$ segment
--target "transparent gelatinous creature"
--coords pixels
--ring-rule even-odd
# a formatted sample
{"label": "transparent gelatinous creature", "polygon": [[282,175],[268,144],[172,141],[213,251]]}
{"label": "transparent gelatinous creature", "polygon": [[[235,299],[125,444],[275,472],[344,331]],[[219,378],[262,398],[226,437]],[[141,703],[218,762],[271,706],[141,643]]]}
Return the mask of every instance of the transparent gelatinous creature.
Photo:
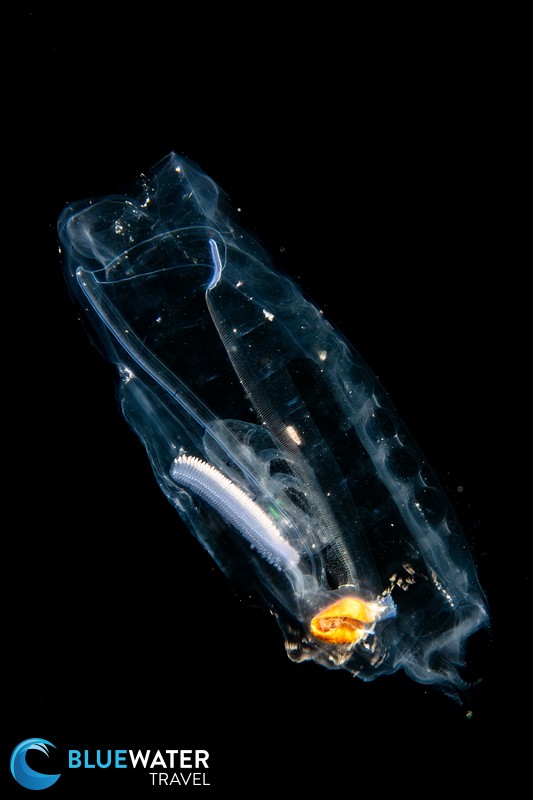
{"label": "transparent gelatinous creature", "polygon": [[469,636],[488,622],[485,601],[466,542],[439,484],[371,371],[351,346],[289,278],[276,271],[261,245],[240,228],[216,183],[183,158],[171,153],[126,194],[67,205],[59,220],[59,235],[70,287],[93,324],[105,354],[119,369],[121,406],[126,419],[144,443],[160,487],[201,543],[235,584],[254,588],[271,608],[283,630],[288,656],[295,661],[313,660],[327,667],[343,667],[367,681],[403,668],[414,680],[452,687],[464,684],[459,672]]}

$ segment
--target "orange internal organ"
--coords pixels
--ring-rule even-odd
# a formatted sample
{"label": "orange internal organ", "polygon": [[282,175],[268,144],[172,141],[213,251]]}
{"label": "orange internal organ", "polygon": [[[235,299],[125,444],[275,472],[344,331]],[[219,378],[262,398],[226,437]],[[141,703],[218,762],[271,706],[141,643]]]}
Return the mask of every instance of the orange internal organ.
{"label": "orange internal organ", "polygon": [[378,603],[365,601],[360,598],[352,596],[346,596],[327,606],[313,617],[310,624],[310,630],[313,636],[323,641],[335,644],[350,644],[358,641],[365,636],[368,630],[368,626],[375,622],[381,616],[382,610]]}

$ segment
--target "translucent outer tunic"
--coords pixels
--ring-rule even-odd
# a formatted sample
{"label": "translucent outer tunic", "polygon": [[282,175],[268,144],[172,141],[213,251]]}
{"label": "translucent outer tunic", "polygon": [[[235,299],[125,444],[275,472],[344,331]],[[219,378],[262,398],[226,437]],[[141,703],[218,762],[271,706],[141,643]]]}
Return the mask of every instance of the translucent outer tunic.
{"label": "translucent outer tunic", "polygon": [[183,158],[171,153],[126,194],[67,205],[59,220],[59,234],[70,288],[93,324],[104,353],[119,369],[122,413],[144,443],[160,487],[199,540],[237,587],[257,592],[272,609],[283,632],[289,657],[296,661],[311,659],[327,667],[343,667],[367,681],[403,668],[415,681],[460,687],[467,638],[488,623],[486,605],[467,544],[439,484],[371,371],[352,347],[290,279],[276,271],[261,245],[240,228],[216,183]]}

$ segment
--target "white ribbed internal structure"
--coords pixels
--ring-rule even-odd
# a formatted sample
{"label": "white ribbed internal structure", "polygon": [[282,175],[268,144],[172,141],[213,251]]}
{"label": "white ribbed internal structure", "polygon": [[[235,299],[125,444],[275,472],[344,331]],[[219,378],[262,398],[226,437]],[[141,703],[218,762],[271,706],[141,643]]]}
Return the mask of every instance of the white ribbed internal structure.
{"label": "white ribbed internal structure", "polygon": [[296,566],[299,559],[298,553],[282,535],[265,511],[248,495],[233,482],[211,464],[193,456],[182,455],[174,460],[170,472],[172,479],[178,484],[189,489],[215,509],[224,518],[233,525],[259,554],[279,570]]}

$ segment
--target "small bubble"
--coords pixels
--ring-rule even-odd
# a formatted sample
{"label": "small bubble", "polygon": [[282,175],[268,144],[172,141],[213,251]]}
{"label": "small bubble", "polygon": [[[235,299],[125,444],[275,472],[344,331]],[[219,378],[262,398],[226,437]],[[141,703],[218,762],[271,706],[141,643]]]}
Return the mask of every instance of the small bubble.
{"label": "small bubble", "polygon": [[457,486],[457,492],[462,493],[464,489],[462,485],[458,485],[460,486]]}

